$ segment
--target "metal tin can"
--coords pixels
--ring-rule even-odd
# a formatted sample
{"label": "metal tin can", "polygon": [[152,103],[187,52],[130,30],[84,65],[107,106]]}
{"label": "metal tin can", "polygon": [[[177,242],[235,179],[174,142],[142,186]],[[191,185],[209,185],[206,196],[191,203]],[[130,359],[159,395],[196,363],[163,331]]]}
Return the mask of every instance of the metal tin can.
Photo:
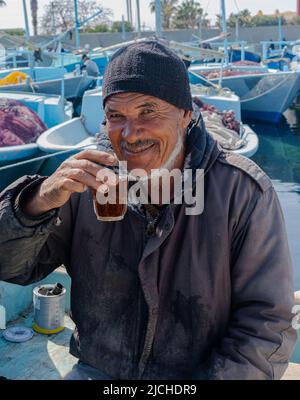
{"label": "metal tin can", "polygon": [[64,330],[65,299],[66,294],[66,290],[63,286],[61,293],[56,295],[49,295],[41,294],[40,290],[47,289],[52,289],[56,286],[53,284],[46,284],[44,285],[38,286],[33,289],[34,320],[33,324],[33,328],[36,332],[44,334],[54,334]]}

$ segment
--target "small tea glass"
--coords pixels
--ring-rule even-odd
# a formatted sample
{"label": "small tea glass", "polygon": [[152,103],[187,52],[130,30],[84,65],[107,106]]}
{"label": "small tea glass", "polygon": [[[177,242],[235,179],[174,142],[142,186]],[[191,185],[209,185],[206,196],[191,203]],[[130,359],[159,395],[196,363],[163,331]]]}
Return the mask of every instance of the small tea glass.
{"label": "small tea glass", "polygon": [[127,211],[128,195],[128,176],[127,171],[120,162],[118,167],[106,167],[101,170],[101,180],[97,174],[98,179],[102,181],[97,191],[93,188],[93,202],[94,210],[97,220],[109,222],[119,221],[123,219]]}

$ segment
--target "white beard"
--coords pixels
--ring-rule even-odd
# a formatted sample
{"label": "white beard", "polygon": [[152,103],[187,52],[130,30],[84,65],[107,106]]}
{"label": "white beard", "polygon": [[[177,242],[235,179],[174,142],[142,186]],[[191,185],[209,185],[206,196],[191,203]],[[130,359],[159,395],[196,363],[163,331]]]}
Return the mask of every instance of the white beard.
{"label": "white beard", "polygon": [[177,125],[177,130],[178,134],[177,138],[177,142],[168,159],[165,164],[157,170],[166,169],[170,171],[174,168],[176,161],[176,160],[178,156],[182,150],[183,146],[183,142],[182,135],[179,125]]}

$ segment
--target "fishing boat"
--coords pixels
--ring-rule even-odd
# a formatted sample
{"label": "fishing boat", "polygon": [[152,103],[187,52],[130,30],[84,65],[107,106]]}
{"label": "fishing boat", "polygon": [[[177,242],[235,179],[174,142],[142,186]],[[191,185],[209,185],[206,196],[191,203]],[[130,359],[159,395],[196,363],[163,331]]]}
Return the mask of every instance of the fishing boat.
{"label": "fishing boat", "polygon": [[[294,63],[298,64],[299,60],[299,39],[294,41],[287,41],[282,39],[277,41],[261,41],[260,43],[262,47],[262,62],[270,68],[285,71],[294,69],[292,64]],[[279,28],[279,37],[282,37],[282,33]]]}
{"label": "fishing boat", "polygon": [[24,73],[30,77],[33,81],[38,82],[46,80],[56,79],[60,79],[62,76],[62,74],[67,72],[67,70],[63,69],[60,65],[60,67],[34,67],[15,68],[1,69],[0,72],[0,79],[7,77],[10,74],[14,72],[19,72]]}
{"label": "fishing boat", "polygon": [[[0,147],[0,190],[1,190],[13,181],[26,174],[32,174],[37,173],[42,164],[42,161],[34,161],[35,158],[41,154],[41,151],[36,143],[30,143],[28,144]],[[51,128],[72,118],[72,104],[64,100],[61,96],[47,95],[17,92],[2,92],[0,95],[0,101],[4,99],[15,100],[23,104],[36,113],[39,118],[46,126],[46,128]],[[34,159],[31,163],[24,165],[7,168],[13,163]]]}
{"label": "fishing boat", "polygon": [[[0,78],[0,92],[17,92],[40,93],[52,95],[61,95],[67,99],[67,100],[82,97],[83,93],[93,85],[97,85],[98,79],[95,79],[95,77],[89,76],[85,73],[81,74],[78,72],[69,73],[63,68],[58,68],[47,71],[48,69],[44,72],[42,68],[35,69],[11,70],[7,75],[3,75],[2,82]],[[42,79],[42,75],[47,76],[49,72],[49,79]],[[23,79],[17,79],[21,72]],[[15,83],[10,83],[9,77],[12,76],[12,81]]]}
{"label": "fishing boat", "polygon": [[31,82],[29,79],[22,83],[11,85],[6,85],[0,86],[0,92],[13,92],[17,91],[42,94],[58,95],[62,94],[67,100],[83,96],[84,91],[88,89],[94,82],[95,78],[85,74],[76,76],[72,73],[67,73],[62,77],[58,79],[54,79],[36,82]]}
{"label": "fishing boat", "polygon": [[[249,61],[241,61],[232,64],[221,62],[217,63],[195,64],[191,64],[188,69],[190,82],[193,84],[203,84],[209,87],[209,82],[229,89],[240,97],[241,105],[242,119],[253,119],[276,123],[280,121],[284,112],[293,102],[300,92],[300,70],[286,71],[281,71],[270,69],[265,65]],[[225,54],[214,50],[196,48],[190,45],[184,45],[173,41],[169,42],[170,47],[182,53],[192,53],[190,60],[209,59],[213,58],[218,59],[225,58]]]}
{"label": "fishing boat", "polygon": [[[210,75],[216,72],[216,77],[210,80],[215,84],[219,83],[224,87],[230,89],[240,97],[241,103],[242,118],[260,120],[274,123],[278,123],[281,119],[282,115],[293,102],[300,92],[300,71],[279,71],[270,69],[266,72],[245,69],[241,71],[237,68],[233,69],[229,66],[221,69],[211,66],[202,67],[200,66],[192,66],[189,70],[189,75],[191,83],[201,83],[202,75]],[[226,70],[231,72],[226,76]]]}
{"label": "fishing boat", "polygon": [[[215,66],[208,66],[204,67],[195,65],[190,67],[190,79],[191,83],[199,83],[197,75],[210,74],[214,71],[219,72],[215,79],[211,78],[214,83],[219,82],[222,87],[227,87],[239,96],[241,100],[242,118],[246,118],[270,122],[277,123],[281,120],[283,112],[291,105],[300,92],[300,71],[281,71],[268,69],[265,73],[259,69],[255,71],[245,68],[243,71],[233,70],[229,63],[229,56],[227,24],[226,19],[225,0],[221,0],[221,11],[222,29],[224,37],[223,45],[224,51],[224,55],[222,59],[221,67]],[[265,60],[266,46],[265,44],[263,54]]]}
{"label": "fishing boat", "polygon": [[[228,42],[229,49],[228,50],[228,62],[231,64],[240,61],[248,61],[257,63],[261,63],[261,56],[253,51],[248,50],[247,42],[243,41],[236,41],[234,42]],[[223,36],[221,35],[205,40],[196,40],[188,42],[184,42],[181,44],[188,46],[201,48],[208,49],[213,49],[224,52],[223,43],[214,41],[219,39]],[[194,60],[191,64],[199,64],[208,63],[203,60]],[[197,52],[192,50],[186,52],[191,56],[197,56]]]}

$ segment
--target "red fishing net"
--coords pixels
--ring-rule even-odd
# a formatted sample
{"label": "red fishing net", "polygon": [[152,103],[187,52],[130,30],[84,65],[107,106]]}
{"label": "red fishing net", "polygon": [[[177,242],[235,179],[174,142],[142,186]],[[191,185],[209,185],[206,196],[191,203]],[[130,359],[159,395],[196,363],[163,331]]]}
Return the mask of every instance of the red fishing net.
{"label": "red fishing net", "polygon": [[5,98],[0,98],[0,147],[19,145],[27,144],[35,142],[39,135],[45,131],[47,127],[35,112],[19,101]]}

